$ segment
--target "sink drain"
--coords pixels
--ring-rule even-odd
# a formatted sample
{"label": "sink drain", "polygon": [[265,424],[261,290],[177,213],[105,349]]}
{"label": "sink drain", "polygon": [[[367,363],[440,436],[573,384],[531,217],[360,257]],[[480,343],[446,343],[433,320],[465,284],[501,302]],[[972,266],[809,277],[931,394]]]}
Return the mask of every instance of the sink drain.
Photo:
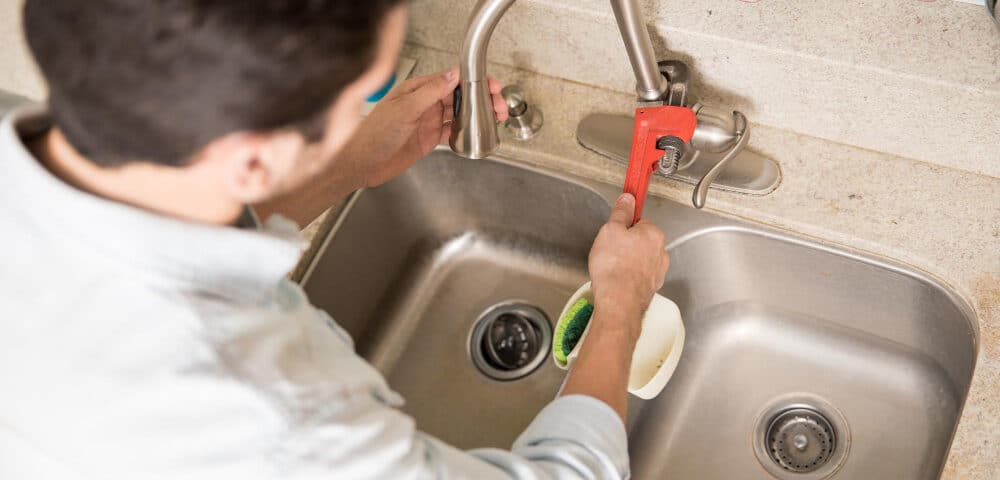
{"label": "sink drain", "polygon": [[550,323],[542,311],[535,307],[527,304],[510,302],[493,306],[480,316],[476,322],[470,337],[469,347],[472,360],[477,369],[490,378],[506,381],[519,379],[531,373],[544,362],[550,348],[552,333]]}
{"label": "sink drain", "polygon": [[777,398],[771,402],[758,418],[754,436],[754,449],[759,462],[774,478],[785,480],[820,480],[828,478],[838,470],[846,459],[850,444],[850,436],[846,420],[841,413],[821,397],[809,394],[794,394]]}
{"label": "sink drain", "polygon": [[814,410],[805,408],[794,408],[779,414],[771,423],[766,435],[766,440],[769,447],[771,459],[786,470],[800,473],[811,472],[820,468],[828,462],[836,445],[836,440],[833,428],[827,419],[820,413]]}

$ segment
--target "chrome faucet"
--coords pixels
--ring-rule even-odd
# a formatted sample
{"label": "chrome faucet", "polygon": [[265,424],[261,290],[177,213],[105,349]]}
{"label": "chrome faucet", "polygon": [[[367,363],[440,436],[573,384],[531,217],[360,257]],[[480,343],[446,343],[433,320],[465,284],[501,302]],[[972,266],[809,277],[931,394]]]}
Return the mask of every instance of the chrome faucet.
{"label": "chrome faucet", "polygon": [[[698,208],[704,207],[710,185],[737,191],[772,191],[780,180],[780,172],[771,160],[741,156],[749,136],[749,123],[742,113],[689,104],[688,86],[689,68],[681,61],[656,61],[651,43],[637,0],[609,0],[636,79],[637,107],[663,106],[686,107],[694,111],[698,121],[689,145],[677,145],[664,154],[672,161],[660,164],[659,174],[686,181],[688,173],[699,172],[691,202]],[[470,159],[481,159],[495,153],[500,143],[486,72],[486,58],[489,42],[498,22],[515,0],[478,0],[473,9],[463,43],[460,67],[460,82],[454,93],[454,120],[451,127],[450,146],[455,153]],[[608,132],[609,122],[600,121],[594,126],[594,120],[605,118],[592,115],[582,122],[578,131],[578,140],[586,147],[617,159],[620,145],[625,147],[624,156],[627,162],[631,129]],[[725,167],[732,162],[739,173],[734,181],[715,182]]]}
{"label": "chrome faucet", "polygon": [[[495,152],[500,143],[491,99],[486,79],[486,56],[490,38],[498,22],[515,0],[479,0],[473,9],[462,48],[460,71],[461,82],[455,93],[455,120],[452,124],[450,143],[452,150],[465,158],[479,159],[484,158]],[[670,85],[656,62],[652,46],[636,0],[610,0],[636,79],[638,100],[656,102],[669,94]]]}

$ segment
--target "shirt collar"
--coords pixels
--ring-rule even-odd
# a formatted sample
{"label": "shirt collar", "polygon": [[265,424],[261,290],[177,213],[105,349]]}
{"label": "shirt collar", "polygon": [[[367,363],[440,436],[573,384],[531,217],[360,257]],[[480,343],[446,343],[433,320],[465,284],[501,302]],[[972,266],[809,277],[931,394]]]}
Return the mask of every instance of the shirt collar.
{"label": "shirt collar", "polygon": [[22,139],[40,134],[51,127],[51,119],[42,107],[28,107],[9,113],[0,122],[0,159],[3,163],[3,173],[0,177],[0,198],[5,197],[4,208],[20,209],[20,217],[47,236],[76,244],[94,252],[104,261],[115,262],[125,269],[185,288],[190,288],[244,302],[258,303],[268,301],[276,285],[296,264],[306,244],[293,221],[274,216],[259,230],[195,223],[158,214],[81,191],[61,181],[41,165],[28,150]]}

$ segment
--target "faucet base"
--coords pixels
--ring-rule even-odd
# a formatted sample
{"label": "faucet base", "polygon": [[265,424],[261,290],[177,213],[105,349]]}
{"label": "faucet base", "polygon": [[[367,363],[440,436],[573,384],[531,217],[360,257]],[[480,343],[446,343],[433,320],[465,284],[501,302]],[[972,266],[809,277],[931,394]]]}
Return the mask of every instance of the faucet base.
{"label": "faucet base", "polygon": [[[710,188],[753,195],[765,195],[775,190],[781,182],[781,169],[774,160],[749,150],[742,150],[716,177]],[[632,140],[634,119],[626,115],[595,113],[587,116],[579,124],[577,130],[577,140],[584,147],[627,166]],[[724,154],[701,151],[697,160],[668,175],[656,174],[694,186],[723,158]]]}

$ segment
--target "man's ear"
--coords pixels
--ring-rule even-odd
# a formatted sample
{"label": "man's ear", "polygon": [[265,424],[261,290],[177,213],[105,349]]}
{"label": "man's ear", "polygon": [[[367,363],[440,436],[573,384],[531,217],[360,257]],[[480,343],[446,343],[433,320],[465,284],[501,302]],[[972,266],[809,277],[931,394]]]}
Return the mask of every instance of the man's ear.
{"label": "man's ear", "polygon": [[273,196],[280,188],[282,182],[289,173],[302,149],[304,143],[301,133],[290,131],[277,131],[273,132],[238,132],[230,134],[213,142],[206,151],[210,160],[215,163],[222,176],[222,184],[232,198],[244,204],[253,204]]}

